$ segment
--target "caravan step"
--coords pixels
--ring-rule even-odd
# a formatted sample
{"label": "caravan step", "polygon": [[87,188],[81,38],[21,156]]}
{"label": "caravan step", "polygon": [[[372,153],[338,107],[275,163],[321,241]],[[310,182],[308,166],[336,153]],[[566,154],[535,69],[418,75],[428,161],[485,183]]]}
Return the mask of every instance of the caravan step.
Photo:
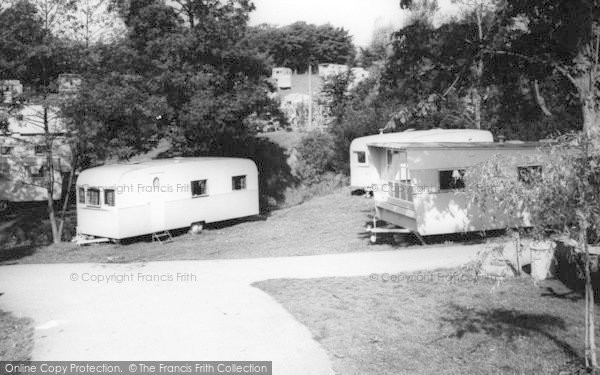
{"label": "caravan step", "polygon": [[153,243],[154,242],[158,242],[162,244],[164,242],[169,242],[173,241],[172,235],[171,235],[169,231],[164,231],[162,232],[157,232],[152,234]]}

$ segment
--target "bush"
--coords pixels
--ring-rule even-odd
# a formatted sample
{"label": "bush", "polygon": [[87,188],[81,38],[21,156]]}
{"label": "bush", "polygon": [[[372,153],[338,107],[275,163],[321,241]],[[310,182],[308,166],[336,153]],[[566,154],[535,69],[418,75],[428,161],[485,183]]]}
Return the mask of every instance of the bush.
{"label": "bush", "polygon": [[341,174],[337,174],[330,172],[328,172],[321,176],[319,181],[308,184],[301,184],[295,187],[286,189],[285,194],[285,200],[282,208],[295,206],[303,203],[315,197],[324,196],[339,191],[348,185],[348,178]]}
{"label": "bush", "polygon": [[335,152],[334,149],[334,140],[331,135],[323,132],[313,131],[304,136],[296,150],[296,160],[292,171],[295,177],[299,178],[302,184],[309,185],[319,182],[327,172],[335,172],[334,167]]}

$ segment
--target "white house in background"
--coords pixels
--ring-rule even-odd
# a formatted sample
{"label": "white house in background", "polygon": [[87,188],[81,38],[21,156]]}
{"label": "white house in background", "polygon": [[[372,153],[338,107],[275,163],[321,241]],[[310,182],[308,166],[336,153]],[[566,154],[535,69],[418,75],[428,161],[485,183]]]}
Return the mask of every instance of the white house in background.
{"label": "white house in background", "polygon": [[66,140],[64,124],[57,115],[58,111],[55,107],[48,110],[49,128],[46,134],[43,124],[44,108],[40,105],[25,105],[21,109],[13,111],[8,114],[8,126],[6,132],[0,131],[0,206],[5,208],[8,202],[42,201],[47,199],[47,191],[46,186],[50,172],[48,166],[47,159],[48,151],[47,140],[52,138],[51,147],[53,157],[52,161],[54,169],[54,190],[53,199],[60,199],[62,191],[62,178],[64,173],[70,170],[71,152]]}
{"label": "white house in background", "polygon": [[82,83],[82,78],[80,74],[70,74],[64,73],[59,75],[58,80],[58,94],[65,95],[74,94],[78,92]]}
{"label": "white house in background", "polygon": [[[368,144],[370,159],[369,163],[373,178],[377,179],[377,186],[374,190],[375,218],[397,226],[422,236],[466,232],[501,229],[516,225],[529,226],[528,222],[515,222],[515,218],[500,214],[494,215],[483,213],[477,205],[470,202],[470,198],[461,191],[465,188],[465,171],[469,168],[490,159],[493,155],[500,154],[514,156],[514,164],[503,166],[516,179],[542,169],[542,156],[539,150],[540,143],[496,143],[484,142],[458,143],[442,142],[438,143],[420,142],[397,142],[375,141]],[[376,241],[376,230],[372,236],[371,241]]]}
{"label": "white house in background", "polygon": [[256,215],[259,213],[258,173],[255,163],[248,159],[215,157],[198,157],[155,160],[137,163],[108,165],[89,169],[80,173],[77,180],[77,230],[79,235],[116,240],[188,227],[194,232],[200,232],[204,224]]}
{"label": "white house in background", "polygon": [[369,167],[372,159],[371,150],[367,145],[376,142],[429,143],[450,142],[468,143],[466,142],[493,143],[493,136],[491,132],[483,130],[465,129],[433,129],[418,131],[412,130],[390,133],[383,133],[357,138],[352,141],[350,147],[350,184],[353,190],[359,190],[370,191],[373,184],[377,184],[378,178]]}
{"label": "white house in background", "polygon": [[356,67],[351,69],[352,75],[352,81],[349,85],[349,90],[353,89],[355,87],[361,82],[370,77],[370,72],[365,69],[361,67]]}
{"label": "white house in background", "polygon": [[332,76],[338,75],[338,74],[347,72],[349,69],[348,65],[328,63],[318,64],[318,73],[321,78],[326,79]]}
{"label": "white house in background", "polygon": [[282,67],[273,67],[271,78],[274,80],[275,84],[278,89],[290,89],[292,86],[292,71],[290,68]]}
{"label": "white house in background", "polygon": [[22,94],[23,94],[23,86],[19,80],[0,80],[0,102],[8,104],[12,103],[13,98]]}

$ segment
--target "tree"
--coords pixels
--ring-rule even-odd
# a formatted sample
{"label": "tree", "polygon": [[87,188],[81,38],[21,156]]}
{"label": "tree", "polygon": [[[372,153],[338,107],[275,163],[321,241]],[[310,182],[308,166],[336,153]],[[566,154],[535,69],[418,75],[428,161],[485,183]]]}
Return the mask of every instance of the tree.
{"label": "tree", "polygon": [[534,79],[545,77],[557,72],[570,82],[577,98],[583,122],[583,130],[591,134],[600,133],[600,104],[598,98],[598,90],[600,82],[600,73],[598,69],[598,60],[600,52],[600,30],[598,22],[600,18],[600,1],[577,1],[539,0],[534,1],[518,0],[507,0],[505,20],[516,33],[509,47],[501,51],[490,51],[490,53],[501,53],[510,55],[527,63],[527,74]]}
{"label": "tree", "polygon": [[383,63],[389,54],[391,42],[391,37],[395,30],[394,25],[388,24],[390,25],[380,26],[373,31],[370,43],[367,47],[359,47],[359,55],[357,61],[360,65],[366,68],[370,67],[376,63]]}
{"label": "tree", "polygon": [[328,24],[318,26],[301,22],[297,22],[290,25],[278,28],[268,25],[261,25],[250,28],[245,40],[246,45],[270,56],[274,65],[288,67],[301,73],[305,72],[310,64],[314,69],[320,63],[352,64],[355,56],[355,51],[351,37],[347,31],[342,28],[338,28]]}
{"label": "tree", "polygon": [[42,44],[46,34],[36,9],[34,5],[27,1],[18,1],[11,6],[0,11],[0,23],[3,27],[0,31],[0,76],[4,79],[18,79],[25,83],[33,82],[39,74],[37,68],[36,55],[32,54],[32,50],[36,50]]}
{"label": "tree", "polygon": [[[585,350],[586,368],[597,368],[594,316],[594,293],[592,285],[590,268],[591,264],[588,244],[600,240],[600,202],[597,198],[600,193],[600,155],[595,145],[597,139],[591,138],[586,132],[562,136],[553,143],[542,148],[542,155],[538,160],[528,164],[538,164],[540,168],[521,169],[521,176],[513,170],[509,172],[507,161],[502,158],[495,158],[467,172],[468,194],[483,208],[485,213],[498,212],[503,217],[512,217],[517,225],[530,225],[535,238],[542,239],[552,236],[566,238],[566,242],[574,242],[583,256],[583,267],[585,279]],[[492,221],[499,219],[491,216]]]}

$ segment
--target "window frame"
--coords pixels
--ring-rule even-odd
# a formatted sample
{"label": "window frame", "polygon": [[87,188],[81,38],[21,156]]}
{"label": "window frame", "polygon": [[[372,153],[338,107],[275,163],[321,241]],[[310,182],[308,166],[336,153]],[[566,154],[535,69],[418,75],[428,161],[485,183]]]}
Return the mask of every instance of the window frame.
{"label": "window frame", "polygon": [[[442,169],[438,170],[438,183],[440,192],[448,192],[460,190],[464,190],[466,187],[465,175],[466,173],[466,168],[462,168],[458,168],[450,169]],[[461,176],[455,183],[461,181],[462,186],[458,186],[444,187],[442,185],[442,173],[450,172],[450,181],[454,180],[453,173],[458,170]]]}
{"label": "window frame", "polygon": [[78,196],[77,199],[77,203],[80,204],[85,204],[86,202],[86,190],[84,187],[80,186],[79,185],[77,192]]}
{"label": "window frame", "polygon": [[[356,154],[356,159],[355,159],[357,163],[358,164],[362,165],[367,164],[366,152],[364,151],[354,151],[355,156]],[[361,161],[361,157],[362,155],[362,160],[364,161]]]}
{"label": "window frame", "polygon": [[[101,196],[100,191],[100,189],[95,187],[91,187],[86,189],[86,206],[96,207],[100,207],[101,203],[100,196]],[[99,203],[92,203],[91,196],[92,193],[97,193],[97,202]]]}
{"label": "window frame", "polygon": [[[202,179],[198,180],[194,180],[190,182],[190,191],[193,199],[194,198],[204,197],[208,196],[208,180],[206,179]],[[194,194],[194,183],[198,183],[200,187],[203,187],[203,191],[199,194]]]}
{"label": "window frame", "polygon": [[[103,204],[110,207],[115,207],[116,203],[116,194],[115,189],[104,189],[103,192]],[[108,193],[112,193],[112,202],[109,203],[109,199],[107,199],[108,195]]]}
{"label": "window frame", "polygon": [[[237,191],[246,190],[247,188],[247,175],[238,175],[236,176],[232,176],[232,191]],[[241,182],[240,186],[238,189],[236,186],[236,179],[239,179],[239,182]]]}

